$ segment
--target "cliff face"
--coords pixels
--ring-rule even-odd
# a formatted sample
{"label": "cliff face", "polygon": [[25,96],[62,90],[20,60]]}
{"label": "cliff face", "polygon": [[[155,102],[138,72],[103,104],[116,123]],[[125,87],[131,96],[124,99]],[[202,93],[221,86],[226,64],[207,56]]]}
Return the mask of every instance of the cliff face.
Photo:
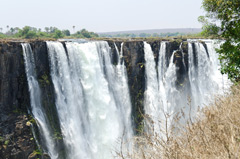
{"label": "cliff face", "polygon": [[24,64],[21,45],[18,43],[11,42],[11,43],[7,42],[9,43],[0,43],[0,97],[0,104],[1,114],[0,119],[1,121],[6,120],[10,111],[19,109],[25,112],[26,112],[26,104],[29,104],[29,98],[27,84],[27,80],[26,80]]}
{"label": "cliff face", "polygon": [[26,158],[37,149],[34,142],[32,133],[29,124],[27,124],[28,120],[31,120],[27,114],[27,110],[30,104],[27,80],[25,74],[24,62],[22,52],[22,48],[20,43],[10,42],[6,43],[0,43],[0,111],[1,109],[0,116],[0,158],[14,158],[12,159]]}
{"label": "cliff face", "polygon": [[[33,135],[31,129],[31,122],[34,128],[36,128],[36,124],[29,113],[31,109],[29,96],[28,85],[26,77],[21,42],[0,42],[0,124],[0,158],[37,158],[42,153],[38,153],[36,143],[33,139]],[[144,101],[145,83],[145,71],[144,48],[143,41],[126,41],[123,45],[123,55],[127,70],[129,87],[130,91],[132,106],[132,120],[136,130],[140,129],[142,125],[142,114],[144,113],[144,109],[143,105]],[[64,156],[62,138],[59,132],[60,132],[59,123],[56,111],[54,91],[52,81],[51,82],[49,63],[46,42],[42,41],[32,41],[30,44],[32,48],[36,65],[37,78],[43,93],[41,99],[42,103],[50,123],[52,133],[56,134],[56,141],[58,152],[62,152],[61,156]],[[167,43],[167,56],[168,62],[173,52],[175,51],[174,61],[179,68],[178,77],[180,83],[184,82],[185,78],[184,74],[187,72],[182,60],[183,58],[187,65],[187,43],[184,43],[180,49],[181,42],[174,41]],[[120,52],[122,41],[108,41],[112,51],[112,64],[116,63],[117,52],[114,43],[115,43]],[[158,55],[160,48],[160,41],[151,41],[147,42],[151,45],[154,55],[156,64],[158,64]],[[41,144],[44,148],[44,141],[38,138]],[[35,129],[37,133],[40,130]],[[38,133],[35,135],[38,137]]]}
{"label": "cliff face", "polygon": [[[0,45],[0,115],[0,158],[11,158],[15,159],[24,158],[36,158],[43,154],[38,148],[34,139],[31,128],[35,129],[36,135],[41,145],[44,147],[44,143],[39,136],[39,131],[36,125],[37,124],[31,116],[31,108],[29,96],[28,85],[25,70],[23,54],[21,42],[2,42]],[[30,43],[32,48],[36,65],[37,66],[36,71],[38,80],[40,84],[41,90],[44,92],[41,97],[42,105],[46,111],[49,118],[50,125],[52,125],[52,132],[58,134],[60,129],[56,115],[55,104],[55,99],[53,90],[53,86],[50,79],[49,70],[48,56],[47,51],[46,42],[40,41],[34,41]],[[61,136],[57,142],[59,145],[59,152],[61,149]],[[48,158],[46,154],[44,158]]]}

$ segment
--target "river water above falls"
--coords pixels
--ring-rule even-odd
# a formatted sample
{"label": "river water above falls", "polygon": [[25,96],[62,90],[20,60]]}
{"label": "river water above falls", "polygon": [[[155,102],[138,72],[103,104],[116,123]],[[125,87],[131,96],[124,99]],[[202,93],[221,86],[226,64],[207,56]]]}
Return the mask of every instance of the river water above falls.
{"label": "river water above falls", "polygon": [[[24,55],[26,71],[29,86],[32,114],[37,121],[43,143],[44,152],[48,153],[52,159],[62,158],[73,159],[109,159],[113,158],[114,150],[119,151],[122,145],[118,142],[127,143],[134,136],[136,127],[132,110],[133,104],[130,90],[127,65],[125,61],[130,61],[125,57],[124,48],[125,42],[118,45],[114,44],[112,49],[106,41],[78,42],[57,42],[47,41],[48,54],[50,71],[50,79],[53,86],[55,98],[56,116],[59,123],[61,137],[62,137],[64,153],[57,152],[57,143],[54,138],[55,131],[50,124],[49,118],[40,101],[42,92],[37,79],[35,71],[35,65],[33,53],[29,44],[22,44]],[[166,53],[168,48],[168,42],[160,42],[160,48],[158,54],[157,61],[150,45],[146,42],[143,43],[144,57],[145,63],[138,67],[140,68],[145,67],[145,86],[143,108],[144,112],[150,120],[154,121],[154,131],[159,132],[162,128],[161,124],[157,124],[158,119],[165,120],[167,114],[172,114],[182,111],[188,114],[194,115],[199,107],[201,108],[212,100],[211,96],[224,92],[223,81],[227,79],[220,74],[218,58],[214,48],[219,46],[212,41],[206,41],[204,44],[197,41],[188,41],[187,48],[188,52],[183,53],[182,45],[170,55]],[[191,100],[191,108],[187,107],[189,97]],[[123,144],[128,149],[132,144]],[[112,59],[115,50],[115,63]],[[174,123],[169,122],[169,126]]]}

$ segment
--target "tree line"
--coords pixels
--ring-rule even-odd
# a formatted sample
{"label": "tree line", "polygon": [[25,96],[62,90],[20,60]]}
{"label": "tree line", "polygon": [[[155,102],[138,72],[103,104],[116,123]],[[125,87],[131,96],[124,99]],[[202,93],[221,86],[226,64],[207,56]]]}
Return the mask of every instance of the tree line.
{"label": "tree line", "polygon": [[[42,29],[29,26],[26,26],[22,28],[16,27],[11,27],[10,29],[8,25],[7,27],[7,32],[3,33],[3,29],[1,27],[0,30],[0,38],[22,38],[26,39],[43,38],[53,38],[57,39],[62,38],[91,38],[98,37],[98,34],[94,33],[95,32],[90,32],[85,29],[80,30],[73,34],[72,35],[68,29],[64,30],[61,30],[55,27],[45,27],[43,31]],[[75,28],[74,26],[73,28]]]}
{"label": "tree line", "polygon": [[178,32],[172,33],[168,32],[169,33],[153,33],[151,34],[147,33],[143,33],[135,34],[133,33],[129,34],[131,33],[127,33],[111,34],[113,35],[109,34],[99,34],[100,37],[115,38],[141,38],[156,37],[174,37],[179,36],[186,35],[188,34]]}

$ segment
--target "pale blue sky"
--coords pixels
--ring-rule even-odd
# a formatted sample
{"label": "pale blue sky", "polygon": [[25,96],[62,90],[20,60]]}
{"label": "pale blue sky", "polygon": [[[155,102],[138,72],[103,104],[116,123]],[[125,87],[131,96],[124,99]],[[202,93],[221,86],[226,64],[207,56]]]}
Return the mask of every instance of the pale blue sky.
{"label": "pale blue sky", "polygon": [[197,20],[198,16],[203,15],[203,11],[201,8],[202,0],[0,0],[0,27],[5,29],[8,24],[11,27],[22,27],[27,25],[39,28],[43,28],[46,26],[54,26],[60,29],[70,29],[72,32],[72,26],[75,25],[77,30],[84,28],[91,31],[99,32],[116,31],[135,30],[152,29],[175,28],[200,28],[201,24]]}

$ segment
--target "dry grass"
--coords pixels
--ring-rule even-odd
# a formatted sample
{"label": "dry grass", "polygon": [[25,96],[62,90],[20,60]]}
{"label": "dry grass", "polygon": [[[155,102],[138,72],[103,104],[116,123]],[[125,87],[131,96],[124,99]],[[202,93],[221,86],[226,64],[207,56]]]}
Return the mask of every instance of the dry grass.
{"label": "dry grass", "polygon": [[129,154],[123,156],[121,152],[120,158],[125,159],[131,158],[132,159],[223,159],[227,158],[236,159],[240,158],[240,86],[234,86],[232,89],[232,93],[227,97],[218,98],[212,106],[208,107],[201,111],[203,115],[199,118],[193,124],[190,120],[183,128],[178,130],[174,129],[168,130],[167,134],[165,133],[164,139],[157,134],[147,135],[145,134],[140,137],[133,138],[135,145],[133,150],[129,150]]}

